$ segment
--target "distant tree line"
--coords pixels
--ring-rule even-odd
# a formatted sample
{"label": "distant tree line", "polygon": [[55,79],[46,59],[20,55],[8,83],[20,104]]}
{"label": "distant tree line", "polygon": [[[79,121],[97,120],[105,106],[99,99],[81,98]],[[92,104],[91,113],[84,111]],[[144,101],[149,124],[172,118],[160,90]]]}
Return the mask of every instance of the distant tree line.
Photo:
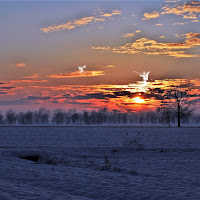
{"label": "distant tree line", "polygon": [[[177,124],[178,119],[176,115],[172,115],[168,109],[160,111],[160,109],[155,111],[143,112],[133,112],[123,113],[116,110],[109,111],[105,108],[98,111],[90,111],[77,112],[74,110],[65,111],[61,109],[57,109],[52,112],[45,108],[40,108],[39,110],[35,111],[16,112],[11,109],[6,111],[5,114],[0,113],[0,124],[12,125],[16,124],[17,125],[45,125],[49,124],[56,125],[132,125],[136,124],[141,125],[175,124]],[[200,124],[200,114],[192,114],[190,115],[184,115],[181,118],[181,124]]]}

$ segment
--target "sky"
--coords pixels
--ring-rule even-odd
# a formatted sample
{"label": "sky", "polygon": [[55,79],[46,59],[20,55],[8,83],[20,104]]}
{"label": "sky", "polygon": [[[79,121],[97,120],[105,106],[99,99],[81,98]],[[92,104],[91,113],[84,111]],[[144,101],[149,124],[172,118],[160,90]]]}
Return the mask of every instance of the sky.
{"label": "sky", "polygon": [[[43,107],[54,109],[58,108],[84,110],[96,110],[104,107],[122,112],[144,110],[155,110],[159,105],[162,99],[161,97],[164,89],[169,88],[181,81],[190,80],[192,101],[196,102],[197,109],[200,101],[200,14],[200,1],[181,1],[177,0],[155,1],[144,1],[0,1],[0,70],[0,110],[6,110],[11,108],[17,110],[33,110]],[[142,78],[135,72],[150,72],[148,83],[143,83]],[[78,67],[86,65],[83,72],[80,72]]]}

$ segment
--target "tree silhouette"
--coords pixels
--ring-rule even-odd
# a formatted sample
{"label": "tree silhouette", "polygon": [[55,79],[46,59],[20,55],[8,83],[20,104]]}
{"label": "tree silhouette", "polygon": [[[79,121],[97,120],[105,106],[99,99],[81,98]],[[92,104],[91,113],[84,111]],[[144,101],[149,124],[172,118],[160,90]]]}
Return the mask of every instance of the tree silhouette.
{"label": "tree silhouette", "polygon": [[65,115],[62,109],[58,109],[54,110],[54,111],[52,119],[52,122],[57,124],[57,125],[65,123],[64,122],[64,117]]}
{"label": "tree silhouette", "polygon": [[4,117],[2,113],[0,111],[0,124],[3,124],[4,122]]}
{"label": "tree silhouette", "polygon": [[11,109],[9,110],[5,113],[5,119],[8,124],[15,124],[17,119],[17,116],[15,112]]}
{"label": "tree silhouette", "polygon": [[76,113],[71,116],[72,120],[72,122],[74,125],[79,118],[79,115]]}
{"label": "tree silhouette", "polygon": [[163,110],[163,114],[164,114],[166,119],[170,120],[170,118],[172,117],[172,113],[177,119],[177,124],[179,128],[181,125],[181,119],[182,119],[191,115],[193,111],[194,110],[190,108],[191,104],[189,100],[190,95],[189,94],[190,89],[191,89],[189,81],[185,81],[183,82],[177,82],[177,85],[175,86],[171,89],[166,90],[164,95],[165,99],[161,104],[161,110]]}

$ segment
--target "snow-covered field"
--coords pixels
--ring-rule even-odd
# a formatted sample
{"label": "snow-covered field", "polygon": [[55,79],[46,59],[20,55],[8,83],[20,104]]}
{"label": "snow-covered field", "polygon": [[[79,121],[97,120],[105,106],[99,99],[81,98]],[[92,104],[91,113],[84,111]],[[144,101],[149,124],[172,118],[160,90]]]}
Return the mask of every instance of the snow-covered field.
{"label": "snow-covered field", "polygon": [[138,128],[132,127],[42,127],[0,127],[0,200],[19,199],[40,199],[44,200],[63,199],[83,200],[87,199],[132,200],[142,199],[143,200],[178,199],[182,200],[187,199],[200,199],[200,128],[167,128],[151,127],[147,128],[143,127]]}

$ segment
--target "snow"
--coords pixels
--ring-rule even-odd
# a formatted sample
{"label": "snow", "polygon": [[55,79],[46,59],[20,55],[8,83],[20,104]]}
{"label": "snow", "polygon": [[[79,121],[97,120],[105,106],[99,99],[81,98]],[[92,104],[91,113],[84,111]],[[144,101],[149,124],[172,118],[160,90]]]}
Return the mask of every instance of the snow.
{"label": "snow", "polygon": [[[137,127],[27,127],[0,127],[0,199],[65,199],[70,200],[107,199],[111,200],[124,199],[130,200],[134,199],[150,199],[154,200],[167,199],[200,199],[200,161],[199,156],[200,146],[200,128],[191,128]],[[32,156],[39,159],[35,162],[28,159]]]}

